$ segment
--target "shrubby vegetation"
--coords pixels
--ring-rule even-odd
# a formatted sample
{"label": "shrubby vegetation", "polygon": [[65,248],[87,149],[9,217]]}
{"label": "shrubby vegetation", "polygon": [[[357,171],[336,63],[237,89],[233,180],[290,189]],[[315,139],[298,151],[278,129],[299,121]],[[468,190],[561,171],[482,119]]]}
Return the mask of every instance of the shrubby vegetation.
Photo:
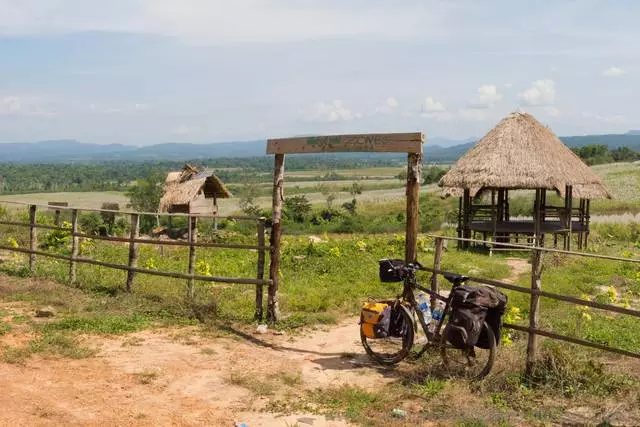
{"label": "shrubby vegetation", "polygon": [[574,148],[572,150],[589,165],[601,164],[617,162],[630,162],[640,160],[640,152],[634,150],[628,147],[620,147],[610,150],[607,145],[597,144]]}

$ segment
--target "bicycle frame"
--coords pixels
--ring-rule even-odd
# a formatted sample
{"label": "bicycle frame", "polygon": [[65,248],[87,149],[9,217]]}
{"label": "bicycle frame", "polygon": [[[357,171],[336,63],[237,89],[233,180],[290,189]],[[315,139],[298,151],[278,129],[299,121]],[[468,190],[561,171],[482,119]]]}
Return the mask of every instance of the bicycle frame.
{"label": "bicycle frame", "polygon": [[[406,275],[403,281],[403,286],[402,299],[407,302],[414,312],[418,314],[418,318],[425,334],[429,341],[440,341],[441,337],[440,332],[447,316],[450,311],[452,292],[448,297],[444,297],[435,292],[420,285],[417,281],[415,272],[420,269],[417,267],[409,267],[405,269]],[[419,309],[414,294],[415,288],[430,295],[431,297],[439,300],[445,302],[445,306],[443,310],[443,315],[436,325],[435,329],[431,338],[423,314]]]}

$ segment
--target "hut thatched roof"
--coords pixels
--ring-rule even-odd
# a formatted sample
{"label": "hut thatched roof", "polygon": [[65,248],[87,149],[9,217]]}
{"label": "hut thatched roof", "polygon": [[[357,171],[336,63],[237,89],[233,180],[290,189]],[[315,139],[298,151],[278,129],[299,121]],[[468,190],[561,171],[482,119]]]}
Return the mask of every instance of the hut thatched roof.
{"label": "hut thatched roof", "polygon": [[440,182],[445,195],[455,195],[462,189],[469,189],[472,197],[483,189],[544,189],[555,190],[563,197],[566,185],[572,185],[574,196],[589,198],[598,197],[611,198],[611,194],[598,175],[567,147],[561,141],[553,132],[535,119],[532,115],[515,111],[502,120],[464,155],[443,177]]}
{"label": "hut thatched roof", "polygon": [[160,201],[159,212],[169,212],[171,207],[175,205],[188,205],[203,190],[205,198],[230,198],[232,195],[221,180],[211,172],[207,171],[199,172],[187,164],[182,172],[169,172],[165,181],[164,190],[164,194]]}

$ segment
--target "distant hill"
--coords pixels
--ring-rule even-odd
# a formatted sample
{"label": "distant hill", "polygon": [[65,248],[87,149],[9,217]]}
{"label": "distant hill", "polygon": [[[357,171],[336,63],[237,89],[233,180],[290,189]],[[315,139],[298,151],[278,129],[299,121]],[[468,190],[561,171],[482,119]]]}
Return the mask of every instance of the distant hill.
{"label": "distant hill", "polygon": [[[84,143],[73,140],[52,140],[32,143],[0,143],[0,162],[9,163],[83,163],[113,161],[178,161],[219,158],[256,157],[265,157],[266,144],[265,140],[223,142],[204,144],[182,143],[165,143],[142,147],[117,144],[101,145]],[[468,140],[458,141],[441,138],[428,139],[425,148],[425,162],[437,162],[441,163],[454,162],[475,144]],[[640,152],[640,131],[631,131],[627,134],[613,135],[594,135],[561,137],[562,141],[570,147],[580,147],[592,144],[604,144],[611,149],[626,146]],[[401,155],[392,155],[384,153],[367,153],[366,158],[397,156],[400,160]],[[356,157],[363,155],[358,153],[339,153],[332,156]]]}

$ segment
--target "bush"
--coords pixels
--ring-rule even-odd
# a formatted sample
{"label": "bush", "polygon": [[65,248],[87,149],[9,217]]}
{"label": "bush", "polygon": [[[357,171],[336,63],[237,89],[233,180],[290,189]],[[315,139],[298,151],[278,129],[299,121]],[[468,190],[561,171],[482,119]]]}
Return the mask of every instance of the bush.
{"label": "bush", "polygon": [[97,212],[89,212],[91,213],[81,214],[78,221],[81,229],[86,233],[92,235],[98,235],[106,232],[106,227],[103,222],[101,215]]}
{"label": "bush", "polygon": [[287,218],[291,219],[296,222],[303,223],[311,211],[311,204],[305,195],[295,195],[286,199],[284,203],[284,213]]}

